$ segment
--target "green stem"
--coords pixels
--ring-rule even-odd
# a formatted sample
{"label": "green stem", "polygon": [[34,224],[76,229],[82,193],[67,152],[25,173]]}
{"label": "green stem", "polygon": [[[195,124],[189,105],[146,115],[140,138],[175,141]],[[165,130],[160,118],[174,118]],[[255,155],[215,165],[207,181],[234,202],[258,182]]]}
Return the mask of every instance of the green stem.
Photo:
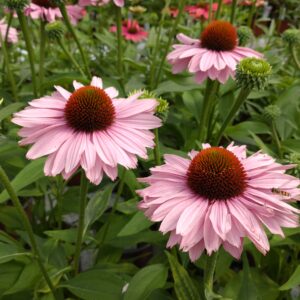
{"label": "green stem", "polygon": [[59,45],[65,54],[68,58],[78,70],[84,78],[85,76],[86,78],[86,75],[80,66],[74,58],[72,54],[70,52],[65,46],[61,39],[59,39],[57,40]]}
{"label": "green stem", "polygon": [[83,49],[79,40],[71,23],[67,12],[66,9],[65,5],[62,3],[59,7],[60,11],[62,15],[66,26],[70,33],[73,37],[81,55],[84,65],[86,74],[88,78],[91,78],[91,75],[87,59]]}
{"label": "green stem", "polygon": [[207,80],[204,98],[203,100],[203,104],[201,116],[200,121],[199,140],[201,143],[205,141],[207,137],[207,133],[208,123],[210,108],[216,95],[217,88],[219,83],[208,78]]}
{"label": "green stem", "polygon": [[10,182],[10,181],[2,167],[0,165],[0,180],[4,187],[7,191],[12,201],[22,220],[24,227],[25,228],[27,232],[29,237],[32,250],[37,260],[40,269],[55,299],[58,299],[55,292],[55,289],[48,274],[46,269],[43,264],[40,252],[37,245],[34,235],[33,228],[32,230],[31,224],[24,210],[14,189]]}
{"label": "green stem", "polygon": [[112,218],[116,211],[118,202],[119,202],[121,194],[122,194],[124,187],[126,175],[126,170],[124,167],[121,172],[119,183],[117,191],[115,200],[106,222],[104,225],[104,227],[102,237],[99,243],[100,243],[100,245],[105,241],[109,228]]}
{"label": "green stem", "polygon": [[24,38],[26,46],[28,53],[29,60],[32,77],[33,91],[35,97],[37,97],[37,85],[35,69],[34,63],[35,61],[34,53],[30,37],[29,29],[28,28],[26,19],[22,11],[18,10],[17,9],[17,13],[19,21]]}
{"label": "green stem", "polygon": [[209,24],[212,20],[212,10],[213,0],[209,0],[209,11],[208,22]]}
{"label": "green stem", "polygon": [[290,49],[291,47],[291,53],[294,61],[298,69],[300,69],[300,62],[298,58],[296,48],[295,46],[291,46]]}
{"label": "green stem", "polygon": [[272,120],[271,129],[272,127],[272,134],[273,140],[276,146],[279,157],[280,158],[282,158],[282,149],[280,140],[278,134],[274,120]]}
{"label": "green stem", "polygon": [[156,62],[157,56],[159,52],[160,48],[160,41],[161,33],[163,26],[166,14],[166,12],[170,4],[170,0],[167,0],[164,8],[163,11],[162,17],[161,17],[157,34],[156,33],[156,38],[155,47],[152,59],[152,63],[150,69],[150,90],[152,90],[154,85],[154,78],[156,67]]}
{"label": "green stem", "polygon": [[205,270],[204,276],[204,280],[205,298],[208,300],[219,298],[221,298],[213,292],[214,273],[215,271],[218,256],[218,252],[214,252],[210,255],[212,256],[207,256],[207,260]]}
{"label": "green stem", "polygon": [[253,21],[256,10],[256,1],[258,0],[254,0],[252,4],[248,19],[247,24],[248,27],[252,28]]}
{"label": "green stem", "polygon": [[123,68],[124,70],[123,61],[123,51],[122,40],[123,42],[122,33],[122,11],[121,7],[117,7],[116,5],[116,16],[117,34],[117,51],[118,67],[118,71],[120,79],[121,86],[123,87]]}
{"label": "green stem", "polygon": [[45,52],[46,42],[45,25],[46,25],[45,21],[41,20],[40,27],[40,52],[39,71],[39,88],[40,96],[44,95],[43,94],[43,90],[44,72],[44,68]]}
{"label": "green stem", "polygon": [[56,193],[57,207],[57,212],[58,216],[57,218],[58,228],[61,229],[62,227],[62,220],[63,202],[63,196],[64,184],[61,176],[57,176],[56,185],[57,195]]}
{"label": "green stem", "polygon": [[6,44],[2,37],[1,32],[0,33],[0,43],[4,58],[4,61],[6,66],[8,78],[10,82],[12,93],[15,100],[16,102],[18,98],[17,89],[14,77],[10,67],[10,61],[8,52],[6,46]]}
{"label": "green stem", "polygon": [[219,19],[221,12],[223,1],[224,0],[218,0],[218,6],[216,14],[216,19]]}
{"label": "green stem", "polygon": [[154,129],[155,138],[155,142],[154,153],[155,161],[156,165],[160,165],[161,163],[160,149],[159,144],[159,132],[157,127],[156,129]]}
{"label": "green stem", "polygon": [[237,4],[237,0],[233,0],[232,3],[231,10],[230,23],[231,23],[233,24],[235,20],[235,16]]}
{"label": "green stem", "polygon": [[79,266],[81,249],[83,239],[84,225],[85,212],[86,206],[86,202],[88,187],[88,181],[86,177],[85,173],[82,169],[81,179],[80,192],[80,204],[79,219],[77,237],[76,247],[75,251],[74,260],[74,269],[75,275],[78,274],[79,270]]}
{"label": "green stem", "polygon": [[230,125],[236,114],[242,105],[249,95],[251,91],[250,89],[244,89],[242,88],[234,104],[229,112],[218,133],[214,141],[214,145],[218,145],[224,132],[228,125]]}
{"label": "green stem", "polygon": [[180,19],[184,9],[184,7],[186,0],[179,0],[179,4],[178,7],[179,11],[177,16],[175,20],[174,21],[173,26],[169,35],[169,38],[165,47],[165,50],[161,59],[158,70],[154,87],[155,88],[158,86],[160,79],[163,67],[171,45],[173,39],[176,33],[177,27],[179,23]]}

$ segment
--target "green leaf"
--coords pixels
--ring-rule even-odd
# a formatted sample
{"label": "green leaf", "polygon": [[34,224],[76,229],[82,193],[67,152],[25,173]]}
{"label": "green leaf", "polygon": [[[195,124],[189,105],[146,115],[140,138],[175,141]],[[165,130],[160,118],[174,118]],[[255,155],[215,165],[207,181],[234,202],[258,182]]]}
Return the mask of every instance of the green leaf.
{"label": "green leaf", "polygon": [[284,284],[278,289],[283,290],[288,290],[293,288],[294,287],[299,285],[300,283],[300,266],[299,264],[294,272],[285,284]]}
{"label": "green leaf", "polygon": [[105,299],[106,300],[121,300],[122,294],[122,290],[124,283],[122,279],[115,275],[111,273],[98,269],[94,269],[80,274],[72,279],[60,285],[61,287],[65,287],[75,295],[85,300]]}
{"label": "green leaf", "polygon": [[142,269],[138,272],[134,276],[129,283],[128,289],[125,294],[124,300],[144,300],[156,289],[164,287],[167,279],[168,271],[164,265],[160,264],[152,265],[146,267]]}
{"label": "green leaf", "polygon": [[7,262],[11,260],[26,256],[30,256],[31,254],[28,252],[23,251],[18,247],[14,244],[12,244],[0,243],[0,264]]}
{"label": "green leaf", "polygon": [[[11,182],[12,185],[16,192],[20,191],[23,188],[31,184],[44,176],[43,169],[44,164],[46,159],[42,158],[38,159],[31,162],[22,169]],[[2,203],[9,199],[9,195],[5,189],[0,195],[0,203]]]}
{"label": "green leaf", "polygon": [[21,102],[17,102],[8,105],[0,110],[0,122],[4,119],[10,116],[15,112],[17,111],[25,105],[25,104]]}
{"label": "green leaf", "polygon": [[88,229],[96,220],[100,218],[106,209],[108,205],[111,194],[114,187],[114,185],[108,185],[105,189],[104,191],[98,192],[90,199],[86,208],[85,214],[85,218],[84,233],[85,234]]}
{"label": "green leaf", "polygon": [[152,222],[147,219],[144,214],[145,213],[138,211],[122,229],[118,234],[119,237],[123,236],[127,236],[135,234],[140,232],[148,228],[152,225]]}
{"label": "green leaf", "polygon": [[176,295],[178,299],[179,300],[197,300],[201,299],[199,292],[193,282],[187,271],[185,269],[178,261],[175,257],[170,254],[171,253],[166,252],[169,262],[174,280],[174,286]]}
{"label": "green leaf", "polygon": [[54,239],[63,241],[67,242],[72,243],[76,242],[77,238],[77,229],[75,228],[68,228],[70,229],[55,230],[47,231],[43,232],[50,237],[54,238]]}

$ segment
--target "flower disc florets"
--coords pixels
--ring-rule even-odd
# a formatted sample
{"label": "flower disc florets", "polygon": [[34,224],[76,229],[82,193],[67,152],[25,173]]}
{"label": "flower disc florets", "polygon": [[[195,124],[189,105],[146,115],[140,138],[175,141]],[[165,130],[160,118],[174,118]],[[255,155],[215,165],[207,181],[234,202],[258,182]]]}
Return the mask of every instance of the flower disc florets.
{"label": "flower disc florets", "polygon": [[7,0],[6,2],[6,6],[11,10],[17,10],[15,11],[22,10],[24,9],[27,4],[28,6],[28,0]]}
{"label": "flower disc florets", "polygon": [[214,21],[208,25],[204,30],[201,35],[201,46],[210,50],[219,51],[231,51],[236,47],[237,43],[237,32],[234,26],[230,23],[226,21]]}
{"label": "flower disc florets", "polygon": [[300,43],[300,30],[298,29],[288,29],[283,33],[282,37],[284,41],[291,45],[299,45]]}
{"label": "flower disc florets", "polygon": [[247,26],[242,26],[237,29],[237,33],[240,47],[241,46],[245,46],[248,42],[250,40],[254,37],[252,30]]}
{"label": "flower disc florets", "polygon": [[47,23],[47,25],[45,27],[46,32],[50,40],[55,40],[59,39],[63,36],[64,32],[64,27],[62,23],[63,22],[57,21],[49,23]]}
{"label": "flower disc florets", "polygon": [[113,122],[115,118],[115,110],[111,100],[104,90],[93,86],[87,86],[77,89],[70,97],[66,105],[65,110],[65,118],[70,127],[71,127],[77,131],[90,132],[101,130],[103,130],[110,126]]}
{"label": "flower disc florets", "polygon": [[270,64],[266,61],[261,59],[255,58],[246,58],[241,60],[236,69],[236,81],[238,86],[249,89],[257,88],[258,89],[262,89],[265,85],[269,76],[271,73],[271,68]]}
{"label": "flower disc florets", "polygon": [[51,0],[31,0],[31,2],[39,6],[46,8],[56,8],[57,6],[55,2]]}
{"label": "flower disc florets", "polygon": [[244,169],[238,158],[230,151],[226,149],[217,147],[213,147],[201,151],[194,157],[188,169],[187,176],[187,182],[189,187],[197,194],[209,200],[226,200],[235,197],[240,196],[246,188],[247,184],[246,174]]}

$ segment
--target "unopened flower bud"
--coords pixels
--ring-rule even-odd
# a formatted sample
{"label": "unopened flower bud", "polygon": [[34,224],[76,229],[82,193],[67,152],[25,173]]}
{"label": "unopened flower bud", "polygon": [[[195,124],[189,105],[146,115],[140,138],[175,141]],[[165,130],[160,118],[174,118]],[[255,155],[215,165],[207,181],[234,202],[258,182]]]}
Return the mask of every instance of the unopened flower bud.
{"label": "unopened flower bud", "polygon": [[263,115],[266,120],[270,121],[274,121],[279,117],[280,117],[282,112],[281,111],[280,107],[276,105],[268,105],[268,106],[264,108],[264,110]]}
{"label": "unopened flower bud", "polygon": [[249,41],[250,40],[254,37],[252,30],[247,26],[242,26],[238,28],[237,31],[239,43],[240,46],[245,46]]}
{"label": "unopened flower bud", "polygon": [[236,81],[237,85],[241,88],[251,89],[255,88],[258,89],[262,89],[265,85],[269,76],[271,73],[271,65],[266,61],[262,59],[256,58],[246,58],[241,60],[237,66],[236,71]]}
{"label": "unopened flower bud", "polygon": [[300,30],[298,29],[287,29],[282,35],[282,39],[287,43],[290,45],[299,45],[300,43]]}
{"label": "unopened flower bud", "polygon": [[54,21],[56,22],[48,23],[45,28],[45,29],[48,36],[50,40],[55,40],[59,39],[63,36],[64,32],[64,27],[62,23],[63,22],[58,21]]}
{"label": "unopened flower bud", "polygon": [[6,6],[11,10],[22,11],[25,7],[26,6],[28,5],[28,0],[6,0]]}

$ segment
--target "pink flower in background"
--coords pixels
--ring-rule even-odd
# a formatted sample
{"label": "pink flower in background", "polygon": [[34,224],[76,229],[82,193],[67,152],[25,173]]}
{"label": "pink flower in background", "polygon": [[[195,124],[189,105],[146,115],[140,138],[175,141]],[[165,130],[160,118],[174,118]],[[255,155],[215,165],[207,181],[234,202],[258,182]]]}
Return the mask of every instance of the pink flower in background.
{"label": "pink flower in background", "polygon": [[[82,6],[101,6],[109,3],[111,1],[109,0],[79,0],[78,4]],[[124,5],[124,0],[113,0],[114,4],[120,7],[123,7]]]}
{"label": "pink flower in background", "polygon": [[179,9],[175,7],[170,7],[168,12],[171,17],[176,18],[177,17],[179,13]]}
{"label": "pink flower in background", "polygon": [[[8,33],[7,41],[10,43],[16,43],[18,40],[18,34],[16,29],[12,27],[10,27]],[[7,24],[5,22],[4,17],[1,21],[0,19],[0,32],[3,40],[5,38],[7,29]]]}
{"label": "pink flower in background", "polygon": [[215,21],[210,23],[202,33],[200,39],[194,39],[182,34],[178,34],[177,39],[183,44],[176,44],[173,46],[174,50],[167,57],[169,63],[173,65],[173,73],[179,73],[186,69],[191,73],[194,73],[196,82],[201,83],[208,78],[224,83],[228,80],[229,76],[234,77],[237,63],[242,59],[246,57],[255,57],[259,58],[263,55],[249,48],[243,47],[239,47],[237,44],[237,35],[236,30],[229,22],[223,21]]}
{"label": "pink flower in background", "polygon": [[[196,5],[186,6],[185,9],[189,14],[189,15],[195,19],[199,19],[202,18],[206,20],[208,19],[209,15],[209,4],[198,4]],[[212,7],[212,11],[217,11],[218,5],[217,3],[213,3]]]}
{"label": "pink flower in background", "polygon": [[27,155],[27,159],[36,159],[43,156],[48,156],[44,169],[46,176],[55,176],[61,173],[66,180],[80,167],[84,168],[87,178],[93,183],[98,185],[101,181],[104,173],[113,180],[117,177],[119,163],[126,168],[137,168],[137,156],[147,159],[147,147],[154,148],[154,134],[149,130],[161,126],[161,120],[154,115],[158,102],[154,99],[138,99],[142,92],[136,93],[126,99],[118,98],[118,91],[112,87],[103,89],[102,80],[94,76],[89,86],[84,86],[74,80],[73,84],[75,89],[72,93],[59,86],[55,87],[57,91],[50,96],[46,96],[29,102],[28,107],[14,115],[13,122],[23,127],[18,134],[23,138],[20,142],[21,145],[33,144]]}
{"label": "pink flower in background", "polygon": [[165,164],[151,169],[151,176],[139,180],[150,185],[137,192],[143,199],[139,206],[153,222],[162,222],[159,230],[164,233],[171,232],[167,247],[178,244],[181,250],[188,252],[192,261],[197,260],[205,249],[209,255],[217,251],[221,246],[235,258],[240,258],[243,248],[243,241],[245,237],[249,238],[260,252],[266,254],[269,249],[269,243],[263,226],[267,227],[271,233],[284,236],[281,227],[298,227],[298,216],[299,210],[287,204],[300,194],[299,185],[300,181],[295,177],[285,174],[286,170],[291,169],[295,165],[281,165],[268,155],[258,152],[247,158],[246,153],[246,146],[235,146],[231,143],[227,148],[215,147],[205,144],[201,152],[191,151],[189,159],[173,155],[165,155]]}
{"label": "pink flower in background", "polygon": [[[243,0],[245,1],[241,1],[240,5],[248,6],[252,6],[254,3],[254,1],[252,0]],[[257,0],[255,4],[256,7],[263,6],[265,3],[265,1],[263,0]]]}
{"label": "pink flower in background", "polygon": [[[123,22],[122,31],[122,33],[124,37],[126,40],[130,40],[134,42],[139,42],[147,38],[148,36],[148,32],[147,32],[141,27],[140,26],[136,20],[127,20]],[[115,32],[117,31],[117,27],[116,26],[112,26],[110,29],[111,32]]]}
{"label": "pink flower in background", "polygon": [[[25,15],[29,16],[33,19],[42,19],[48,22],[53,22],[57,19],[63,18],[62,17],[61,13],[58,7],[50,0],[33,0],[25,9]],[[85,9],[78,5],[66,5],[66,9],[68,13],[69,18],[73,25],[77,24],[77,22],[81,19],[82,19],[85,14]]]}

